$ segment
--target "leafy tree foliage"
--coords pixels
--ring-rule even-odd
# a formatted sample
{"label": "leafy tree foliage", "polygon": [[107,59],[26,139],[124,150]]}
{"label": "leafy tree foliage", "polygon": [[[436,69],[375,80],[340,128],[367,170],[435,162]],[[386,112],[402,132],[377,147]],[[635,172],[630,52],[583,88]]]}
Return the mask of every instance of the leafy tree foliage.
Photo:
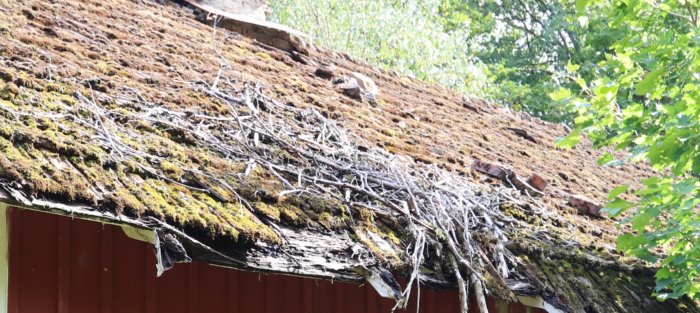
{"label": "leafy tree foliage", "polygon": [[568,80],[562,80],[561,74],[568,59],[581,55],[576,23],[567,19],[568,4],[553,1],[493,0],[449,0],[442,3],[441,12],[447,19],[447,29],[462,27],[464,22],[470,30],[470,41],[481,43],[474,52],[475,56],[485,63],[497,87],[492,96],[501,103],[521,109],[548,120],[559,121],[568,120],[570,116],[564,107],[552,104],[550,100],[543,96],[557,89],[562,83],[567,84]]}
{"label": "leafy tree foliage", "polygon": [[[469,29],[470,41],[479,43],[473,54],[486,65],[497,88],[491,96],[502,104],[521,109],[546,120],[558,122],[570,122],[573,117],[573,113],[568,106],[552,101],[546,95],[562,87],[573,88],[577,85],[570,80],[566,69],[570,63],[593,62],[603,60],[605,50],[611,42],[609,37],[598,31],[605,26],[605,20],[601,16],[587,17],[578,17],[575,13],[575,2],[566,0],[557,1],[491,0],[444,0],[440,11],[447,21],[445,24],[448,29],[465,26]],[[593,37],[587,36],[592,30],[597,36]]]}
{"label": "leafy tree foliage", "polygon": [[644,187],[635,191],[633,200],[620,197],[629,187],[621,186],[612,191],[607,209],[614,216],[623,216],[623,222],[630,222],[634,232],[618,238],[618,248],[627,253],[660,265],[655,293],[660,299],[677,298],[683,295],[700,298],[700,221],[698,217],[700,200],[700,70],[700,34],[698,30],[698,12],[700,8],[696,0],[653,1],[649,0],[577,0],[580,19],[601,17],[608,21],[606,26],[590,33],[591,38],[607,36],[614,39],[602,61],[590,65],[581,59],[582,66],[590,66],[589,80],[577,74],[583,71],[577,66],[569,66],[578,88],[562,89],[551,94],[554,100],[572,104],[578,114],[575,120],[577,127],[560,145],[569,146],[576,143],[583,132],[587,133],[598,147],[607,146],[629,152],[624,159],[616,160],[610,153],[600,159],[601,165],[632,161],[649,162],[660,174],[642,181]]}
{"label": "leafy tree foliage", "polygon": [[346,52],[369,62],[454,89],[483,96],[487,95],[493,88],[484,66],[472,56],[466,28],[455,28],[449,31],[445,31],[442,18],[439,14],[441,0],[408,0],[396,1],[374,0],[271,0],[273,11],[272,20],[297,28],[308,33],[323,46]]}
{"label": "leafy tree foliage", "polygon": [[[566,67],[569,61],[603,59],[599,49],[608,46],[606,40],[588,40],[589,45],[582,45],[586,29],[575,15],[573,1],[475,0],[344,0],[273,0],[273,19],[310,33],[323,45],[346,52],[374,63],[406,73],[427,81],[494,100],[504,105],[528,112],[543,119],[558,122],[570,122],[574,114],[565,106],[551,101],[547,95],[562,86],[571,87],[575,85],[567,77]],[[588,28],[603,24],[598,20],[585,21]]]}

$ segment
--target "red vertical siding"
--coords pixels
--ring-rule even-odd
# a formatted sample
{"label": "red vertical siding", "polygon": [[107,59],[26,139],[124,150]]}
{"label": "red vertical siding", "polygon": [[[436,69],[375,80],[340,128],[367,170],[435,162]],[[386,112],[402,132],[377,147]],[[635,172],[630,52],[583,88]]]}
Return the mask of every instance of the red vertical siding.
{"label": "red vertical siding", "polygon": [[[268,275],[239,271],[201,264],[179,264],[156,280],[155,259],[152,250],[147,244],[130,239],[118,227],[26,210],[12,209],[10,215],[10,280],[9,313],[200,313],[275,313],[279,312],[292,313],[389,313],[393,305],[391,300],[380,298],[368,284],[358,285],[277,275]],[[421,289],[420,313],[458,312],[458,296],[456,292]],[[406,312],[416,312],[416,297],[413,297]],[[521,305],[515,305],[512,312],[524,312]]]}

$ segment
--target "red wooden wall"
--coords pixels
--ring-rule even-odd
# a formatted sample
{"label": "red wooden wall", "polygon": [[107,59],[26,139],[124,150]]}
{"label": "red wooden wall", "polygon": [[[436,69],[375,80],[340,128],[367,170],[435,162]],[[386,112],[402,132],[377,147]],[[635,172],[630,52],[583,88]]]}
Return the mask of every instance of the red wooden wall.
{"label": "red wooden wall", "polygon": [[[221,312],[268,313],[278,312],[301,313],[347,313],[366,312],[389,313],[393,304],[391,300],[380,298],[369,285],[358,285],[277,275],[268,275],[234,270],[200,264],[178,264],[160,278],[156,278],[154,254],[149,244],[129,239],[119,227],[27,210],[11,209],[9,214],[10,228],[10,276],[9,313],[196,313],[217,313]],[[422,289],[420,312],[458,312],[458,294],[453,291],[437,291]],[[527,312],[521,304],[511,305],[511,312]],[[414,300],[407,312],[416,312]],[[496,312],[492,301],[488,304]]]}

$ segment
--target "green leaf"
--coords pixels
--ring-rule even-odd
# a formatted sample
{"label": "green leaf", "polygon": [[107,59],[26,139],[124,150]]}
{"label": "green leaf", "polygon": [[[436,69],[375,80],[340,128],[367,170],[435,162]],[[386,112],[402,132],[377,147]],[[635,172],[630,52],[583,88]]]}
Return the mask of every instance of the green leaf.
{"label": "green leaf", "polygon": [[660,183],[662,179],[660,177],[656,176],[652,177],[644,179],[641,180],[642,184],[643,184],[648,187],[652,187]]}
{"label": "green leaf", "polygon": [[619,216],[622,213],[626,210],[634,206],[634,204],[630,203],[625,200],[618,197],[615,200],[605,205],[605,206],[602,210],[603,212],[607,212],[609,214],[613,217]]}
{"label": "green leaf", "polygon": [[635,85],[635,94],[640,95],[645,95],[653,92],[658,85],[658,80],[659,76],[660,76],[666,72],[665,68],[660,68],[655,70],[648,73],[644,79]]}
{"label": "green leaf", "polygon": [[607,165],[615,161],[616,160],[614,156],[611,153],[607,152],[604,154],[596,160],[597,164],[602,166]]}
{"label": "green leaf", "polygon": [[573,130],[570,134],[563,138],[558,139],[556,142],[556,146],[562,148],[569,149],[571,148],[580,142],[581,138],[580,129],[579,130],[578,128]]}
{"label": "green leaf", "polygon": [[645,228],[654,217],[654,216],[645,212],[635,216],[633,220],[632,228],[637,231],[643,231]]}
{"label": "green leaf", "polygon": [[[664,279],[672,277],[672,274],[669,268],[667,267],[662,267],[656,272],[655,277],[658,279]],[[662,286],[662,290],[664,287],[666,286]],[[659,287],[658,285],[657,283],[657,287]]]}
{"label": "green leaf", "polygon": [[551,93],[549,93],[549,97],[554,101],[558,102],[567,99],[571,98],[572,95],[569,89],[564,88],[560,88],[556,91]]}
{"label": "green leaf", "polygon": [[629,189],[629,185],[625,184],[626,185],[622,185],[618,186],[609,192],[608,196],[608,200],[612,200],[616,198],[620,195],[624,193]]}
{"label": "green leaf", "polygon": [[642,236],[638,236],[630,234],[624,234],[619,236],[617,240],[617,245],[618,249],[623,251],[627,253],[633,250],[646,243],[648,241]]}
{"label": "green leaf", "polygon": [[674,191],[682,195],[688,195],[696,189],[696,180],[692,179],[686,179],[674,185]]}
{"label": "green leaf", "polygon": [[589,1],[590,0],[576,0],[575,5],[576,10],[579,14],[583,14],[587,5]]}
{"label": "green leaf", "polygon": [[569,60],[566,65],[565,68],[568,72],[573,74],[577,73],[580,68],[580,65],[574,64]]}

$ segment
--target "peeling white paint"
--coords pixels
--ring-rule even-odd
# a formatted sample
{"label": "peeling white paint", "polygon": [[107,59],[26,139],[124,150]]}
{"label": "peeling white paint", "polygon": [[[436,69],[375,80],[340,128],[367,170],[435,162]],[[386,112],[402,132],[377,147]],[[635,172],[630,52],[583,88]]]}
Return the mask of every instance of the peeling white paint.
{"label": "peeling white paint", "polygon": [[132,227],[128,225],[120,225],[123,231],[129,238],[148,243],[155,245],[157,236],[155,232],[156,231],[143,229]]}
{"label": "peeling white paint", "polygon": [[519,302],[528,307],[539,308],[544,310],[549,313],[563,313],[565,312],[544,301],[544,299],[539,296],[517,296]]}
{"label": "peeling white paint", "polygon": [[159,240],[158,236],[156,232],[152,230],[142,229],[134,227],[127,225],[121,225],[122,230],[129,238],[151,244],[155,249],[154,253],[156,258],[156,276],[160,277],[165,271],[162,260],[160,250],[161,249]]}
{"label": "peeling white paint", "polygon": [[370,284],[377,292],[381,297],[398,300],[394,293],[394,289],[390,286],[383,280],[378,272],[374,271],[370,271],[370,275],[368,275],[366,279]]}

